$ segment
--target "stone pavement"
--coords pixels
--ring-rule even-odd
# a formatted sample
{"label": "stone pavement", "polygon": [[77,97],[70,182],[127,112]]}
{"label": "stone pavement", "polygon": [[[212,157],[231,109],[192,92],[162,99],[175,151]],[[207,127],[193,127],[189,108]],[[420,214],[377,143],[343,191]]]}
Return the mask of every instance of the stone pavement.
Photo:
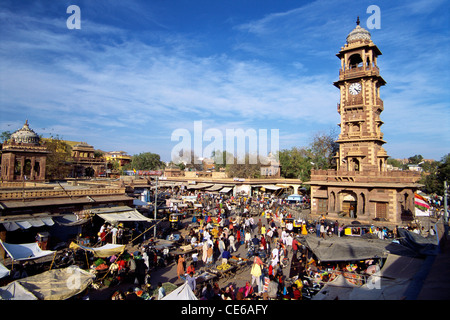
{"label": "stone pavement", "polygon": [[425,276],[420,290],[415,300],[450,300],[450,238],[447,237],[447,239],[442,241],[441,251],[431,262],[429,268],[425,272]]}

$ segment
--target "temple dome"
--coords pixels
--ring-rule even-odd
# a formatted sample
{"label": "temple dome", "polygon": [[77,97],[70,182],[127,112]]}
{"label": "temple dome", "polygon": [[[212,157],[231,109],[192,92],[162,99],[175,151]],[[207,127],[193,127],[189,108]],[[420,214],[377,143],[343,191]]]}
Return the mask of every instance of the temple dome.
{"label": "temple dome", "polygon": [[39,135],[34,132],[29,126],[28,124],[28,120],[27,119],[24,125],[21,129],[20,129],[14,132],[11,136],[11,141],[13,141],[16,143],[23,143],[30,144],[39,145],[40,139]]}
{"label": "temple dome", "polygon": [[357,25],[355,29],[350,32],[347,37],[347,42],[348,44],[359,41],[371,41],[371,36],[370,32],[363,28],[359,25],[360,21],[358,16],[357,23]]}

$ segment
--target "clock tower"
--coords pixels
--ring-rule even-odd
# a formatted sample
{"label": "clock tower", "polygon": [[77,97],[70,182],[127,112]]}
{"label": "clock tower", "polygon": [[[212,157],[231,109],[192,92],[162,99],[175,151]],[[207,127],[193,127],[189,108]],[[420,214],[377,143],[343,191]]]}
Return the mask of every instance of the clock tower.
{"label": "clock tower", "polygon": [[341,132],[337,141],[340,147],[337,159],[338,170],[351,171],[386,171],[386,160],[388,156],[382,146],[385,142],[380,128],[383,123],[379,117],[383,109],[383,102],[380,97],[380,88],[386,83],[380,75],[380,71],[377,65],[377,58],[381,53],[377,46],[372,42],[370,33],[360,26],[358,17],[356,28],[347,36],[347,42],[337,55],[341,62],[341,68],[339,74],[339,80],[333,84],[340,89],[340,102],[337,107],[340,115],[340,122]]}
{"label": "clock tower", "polygon": [[311,181],[305,183],[311,185],[311,214],[327,215],[329,219],[341,219],[341,223],[346,221],[349,223],[356,219],[361,222],[373,224],[376,220],[385,223],[399,224],[405,221],[410,221],[414,216],[414,193],[420,185],[416,182],[420,179],[420,173],[414,172],[388,171],[386,164],[388,156],[383,146],[386,142],[381,131],[382,121],[380,117],[381,113],[384,109],[384,105],[380,95],[380,88],[386,84],[380,73],[376,59],[382,54],[377,46],[372,42],[370,33],[360,26],[358,18],[356,27],[347,35],[346,42],[337,55],[340,60],[339,78],[334,84],[340,91],[340,100],[337,107],[340,118],[340,133],[338,138],[339,150],[336,155],[337,170],[311,170]]}

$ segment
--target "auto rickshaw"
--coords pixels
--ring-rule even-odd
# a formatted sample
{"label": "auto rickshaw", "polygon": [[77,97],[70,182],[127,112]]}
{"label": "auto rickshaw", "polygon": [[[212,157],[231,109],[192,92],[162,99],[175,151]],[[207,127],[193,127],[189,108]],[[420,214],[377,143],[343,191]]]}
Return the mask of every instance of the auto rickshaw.
{"label": "auto rickshaw", "polygon": [[180,223],[181,218],[179,217],[183,214],[172,213],[169,217],[170,227],[175,230],[178,230],[180,228],[181,222]]}
{"label": "auto rickshaw", "polygon": [[354,225],[348,225],[344,226],[344,235],[347,236],[361,236],[368,233],[372,233],[370,225],[358,225],[352,224]]}

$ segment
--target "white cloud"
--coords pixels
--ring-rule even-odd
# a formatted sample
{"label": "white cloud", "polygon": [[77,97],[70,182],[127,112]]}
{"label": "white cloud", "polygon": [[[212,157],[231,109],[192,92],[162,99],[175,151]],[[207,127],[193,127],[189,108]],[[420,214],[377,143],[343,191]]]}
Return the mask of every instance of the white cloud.
{"label": "white cloud", "polygon": [[[335,107],[339,100],[339,92],[332,84],[338,77],[339,61],[334,55],[344,43],[347,32],[352,30],[357,13],[365,13],[365,4],[359,4],[355,10],[341,11],[342,2],[328,0],[311,2],[299,8],[270,14],[237,26],[231,31],[236,40],[233,48],[212,54],[199,55],[202,44],[195,35],[184,39],[182,33],[172,32],[152,14],[140,14],[141,18],[158,26],[158,30],[149,28],[147,37],[135,36],[127,30],[97,21],[86,19],[80,31],[66,31],[57,19],[14,13],[5,10],[0,15],[8,24],[2,23],[3,40],[0,44],[0,107],[8,116],[0,125],[34,117],[37,127],[52,127],[68,140],[80,140],[84,136],[92,139],[91,144],[117,145],[118,149],[132,148],[131,153],[157,146],[161,152],[170,152],[170,134],[176,128],[188,128],[196,120],[203,120],[206,127],[224,128],[279,128],[281,143],[304,146],[305,137],[318,128],[333,126],[340,120]],[[448,80],[437,62],[449,60],[445,50],[421,50],[420,43],[425,40],[429,48],[439,48],[438,42],[420,34],[420,26],[407,28],[408,21],[393,25],[393,21],[408,15],[399,8],[387,10],[382,6],[382,29],[372,31],[373,37],[385,55],[380,58],[381,72],[389,84],[381,91],[386,107],[381,117],[386,123],[382,128],[392,140],[421,132],[431,139],[446,132],[432,125],[419,129],[420,121],[434,122],[444,129],[446,117],[436,117],[435,113],[448,114],[448,105],[437,96],[447,94],[438,80],[441,76]],[[142,11],[141,4],[134,2],[129,10],[137,14]],[[428,112],[422,117],[414,116],[422,111],[425,105]]]}
{"label": "white cloud", "polygon": [[[322,105],[325,109],[329,99],[333,97],[333,89],[326,85],[331,79],[313,76],[296,79],[286,78],[275,69],[258,61],[238,61],[225,57],[213,57],[201,58],[174,54],[169,56],[159,50],[145,44],[132,41],[123,46],[103,45],[103,50],[99,51],[81,43],[73,49],[82,53],[81,58],[88,58],[82,61],[76,53],[63,55],[56,61],[41,65],[37,65],[32,61],[23,60],[19,62],[7,55],[3,55],[3,71],[13,76],[2,84],[3,90],[10,95],[5,99],[44,109],[52,109],[58,112],[71,111],[79,114],[83,112],[95,116],[108,114],[113,117],[119,117],[131,112],[137,114],[155,111],[165,113],[185,112],[199,115],[206,112],[213,116],[267,117],[275,114],[285,118],[295,118],[306,117],[321,121],[320,107],[312,111],[312,106]],[[27,46],[26,50],[39,53],[43,49],[41,43],[37,37],[42,36],[51,40],[52,31],[35,32],[35,45],[20,38],[9,41],[8,46]],[[62,47],[69,47],[73,36],[58,35],[55,39]],[[24,88],[28,93],[23,95]]]}

